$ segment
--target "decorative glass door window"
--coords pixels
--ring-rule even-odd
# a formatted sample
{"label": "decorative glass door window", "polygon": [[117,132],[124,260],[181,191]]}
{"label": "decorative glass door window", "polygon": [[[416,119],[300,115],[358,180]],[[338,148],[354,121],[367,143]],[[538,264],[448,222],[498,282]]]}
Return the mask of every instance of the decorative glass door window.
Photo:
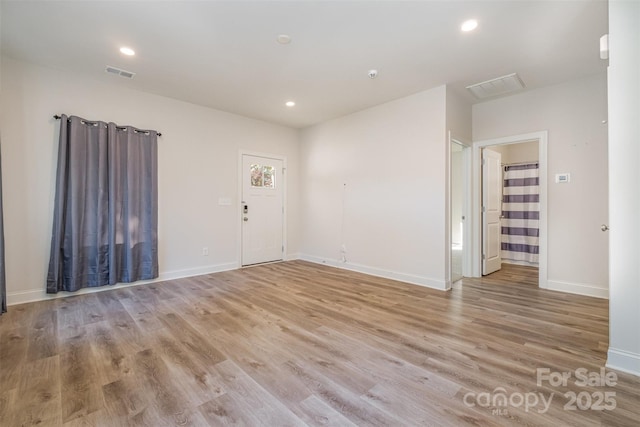
{"label": "decorative glass door window", "polygon": [[255,164],[251,164],[250,170],[251,176],[251,186],[254,187],[270,188],[275,189],[275,175],[276,169],[272,166]]}

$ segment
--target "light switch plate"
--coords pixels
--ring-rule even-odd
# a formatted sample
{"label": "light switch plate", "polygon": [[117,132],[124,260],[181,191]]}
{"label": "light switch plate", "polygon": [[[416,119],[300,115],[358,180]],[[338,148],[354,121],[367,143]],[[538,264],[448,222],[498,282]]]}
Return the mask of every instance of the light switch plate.
{"label": "light switch plate", "polygon": [[569,183],[570,181],[570,173],[563,173],[559,174],[556,174],[555,177],[555,182],[558,183]]}
{"label": "light switch plate", "polygon": [[220,197],[218,200],[218,205],[223,206],[227,206],[231,205],[231,199],[226,197]]}

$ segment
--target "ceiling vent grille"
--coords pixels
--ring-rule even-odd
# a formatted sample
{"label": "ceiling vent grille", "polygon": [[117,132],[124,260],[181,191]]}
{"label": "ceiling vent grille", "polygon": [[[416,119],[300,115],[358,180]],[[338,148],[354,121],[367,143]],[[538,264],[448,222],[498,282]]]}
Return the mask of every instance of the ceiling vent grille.
{"label": "ceiling vent grille", "polygon": [[117,67],[110,66],[106,66],[105,71],[106,73],[120,76],[125,78],[132,79],[136,74],[136,73],[117,68]]}
{"label": "ceiling vent grille", "polygon": [[465,87],[478,99],[484,99],[498,96],[517,91],[522,90],[525,86],[521,79],[515,72],[511,74],[507,75],[475,84]]}

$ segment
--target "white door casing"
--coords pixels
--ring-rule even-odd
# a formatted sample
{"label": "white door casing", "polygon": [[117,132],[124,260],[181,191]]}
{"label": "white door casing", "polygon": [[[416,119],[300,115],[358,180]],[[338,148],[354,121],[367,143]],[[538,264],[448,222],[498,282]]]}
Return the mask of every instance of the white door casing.
{"label": "white door casing", "polygon": [[283,200],[284,178],[284,167],[282,159],[242,154],[242,174],[241,227],[242,240],[241,261],[242,266],[282,260],[283,256],[284,206]]}
{"label": "white door casing", "polygon": [[471,218],[472,230],[471,259],[472,277],[478,277],[482,276],[482,225],[481,204],[482,200],[481,171],[481,153],[484,148],[496,145],[502,145],[534,141],[538,142],[540,209],[539,230],[540,234],[539,243],[539,287],[544,289],[548,288],[547,225],[547,156],[548,134],[547,130],[492,139],[475,141],[472,148],[474,185],[473,183]]}
{"label": "white door casing", "polygon": [[482,193],[483,243],[483,259],[482,274],[486,275],[501,269],[501,227],[502,205],[502,184],[501,161],[501,154],[485,148],[482,152],[482,183],[483,189]]}

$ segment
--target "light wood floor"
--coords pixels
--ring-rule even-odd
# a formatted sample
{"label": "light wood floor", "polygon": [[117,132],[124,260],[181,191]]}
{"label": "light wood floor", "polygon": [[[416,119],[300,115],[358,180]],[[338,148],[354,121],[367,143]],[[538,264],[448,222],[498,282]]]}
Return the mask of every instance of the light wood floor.
{"label": "light wood floor", "polygon": [[[295,261],[10,307],[8,313],[0,317],[0,426],[85,426],[262,425],[489,426],[497,425],[556,426],[640,426],[640,379],[619,372],[617,385],[609,387],[578,387],[573,376],[566,386],[536,385],[536,368],[548,368],[550,372],[573,372],[579,368],[597,372],[605,364],[608,335],[608,302],[604,300],[540,290],[536,287],[536,271],[526,267],[507,267],[483,279],[465,279],[450,292],[442,292],[299,261]],[[570,391],[596,402],[598,392],[615,392],[615,410],[564,410]],[[542,403],[525,411],[519,397],[532,399],[533,393],[553,398],[547,412]],[[485,401],[501,392],[511,399],[507,407]]]}

